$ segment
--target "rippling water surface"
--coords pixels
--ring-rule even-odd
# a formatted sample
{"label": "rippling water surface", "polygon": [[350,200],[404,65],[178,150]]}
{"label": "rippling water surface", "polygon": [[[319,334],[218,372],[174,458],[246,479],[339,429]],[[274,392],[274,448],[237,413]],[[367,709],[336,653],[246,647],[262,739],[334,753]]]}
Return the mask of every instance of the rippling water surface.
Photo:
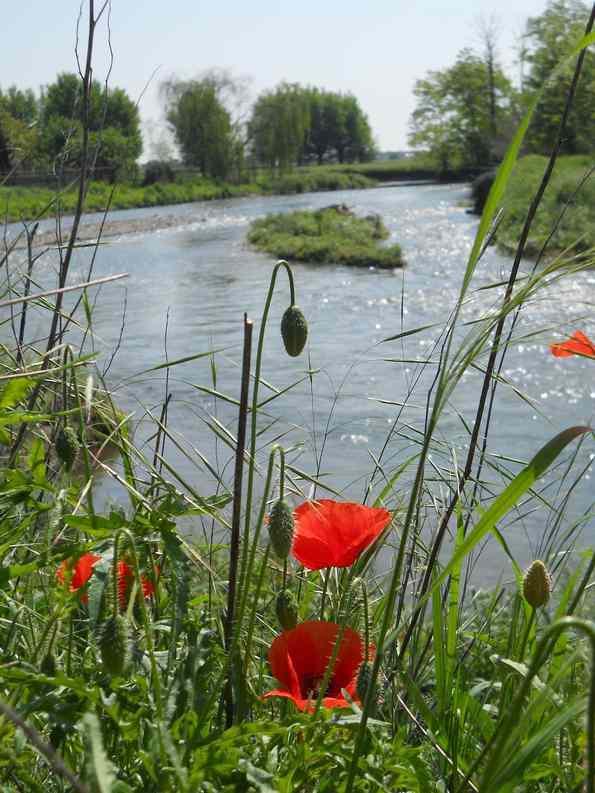
{"label": "rippling water surface", "polygon": [[[142,420],[145,408],[158,413],[167,389],[172,394],[168,425],[189,452],[188,460],[169,442],[165,452],[184,479],[206,495],[215,491],[214,480],[191,448],[196,446],[229,484],[232,472],[229,447],[216,439],[205,423],[216,417],[235,434],[236,417],[232,406],[194,387],[199,384],[238,397],[242,319],[244,311],[258,323],[269,283],[273,260],[246,247],[248,222],[269,212],[318,207],[344,202],[361,214],[380,213],[396,241],[402,244],[408,267],[395,272],[294,264],[297,298],[308,318],[310,329],[308,355],[290,360],[283,352],[277,326],[289,299],[284,275],[273,298],[262,376],[279,390],[301,378],[309,366],[313,377],[267,406],[270,427],[261,440],[280,436],[295,465],[353,498],[360,498],[389,431],[393,434],[381,460],[386,473],[416,451],[423,422],[426,391],[435,371],[433,345],[442,330],[439,326],[395,342],[378,344],[382,339],[422,325],[443,323],[454,306],[477,223],[461,206],[467,189],[459,185],[402,187],[285,197],[250,198],[147,210],[114,212],[113,219],[176,215],[181,226],[112,240],[99,250],[94,275],[128,272],[129,280],[102,288],[94,310],[95,347],[104,367],[121,335],[120,345],[106,376],[120,406]],[[566,426],[592,421],[595,410],[595,368],[587,359],[552,359],[545,344],[558,332],[592,325],[595,279],[593,272],[572,277],[541,294],[524,309],[515,337],[541,329],[543,335],[522,342],[508,354],[502,374],[508,384],[500,388],[490,436],[490,461],[518,471],[517,461],[528,460],[543,443]],[[437,471],[452,463],[453,452],[462,466],[468,435],[463,422],[472,423],[481,377],[471,372],[461,381],[437,435],[454,449],[436,447],[432,457]],[[506,277],[511,261],[490,248],[481,261],[463,317],[468,322],[479,318],[502,295],[499,289],[475,291]],[[538,551],[544,528],[545,511],[527,512],[506,530],[511,547],[522,563]],[[216,384],[209,357],[173,368],[166,386],[164,371],[134,378],[135,374],[163,362],[215,348]],[[478,564],[483,579],[493,580],[507,565],[498,546],[489,546]],[[573,515],[593,504],[592,470],[590,466],[576,492]],[[504,479],[489,466],[483,475],[494,493],[502,488]],[[88,255],[79,255],[70,279],[85,279]],[[111,481],[101,483],[103,499],[122,498]],[[140,420],[136,440],[142,444],[152,429]],[[587,441],[579,458],[587,466],[594,443]],[[446,495],[445,485],[435,485],[435,496]],[[595,538],[592,522],[583,544]],[[407,405],[394,426],[400,403]],[[427,526],[435,520],[430,507]],[[421,368],[415,361],[431,360]],[[263,398],[272,394],[263,387]]]}

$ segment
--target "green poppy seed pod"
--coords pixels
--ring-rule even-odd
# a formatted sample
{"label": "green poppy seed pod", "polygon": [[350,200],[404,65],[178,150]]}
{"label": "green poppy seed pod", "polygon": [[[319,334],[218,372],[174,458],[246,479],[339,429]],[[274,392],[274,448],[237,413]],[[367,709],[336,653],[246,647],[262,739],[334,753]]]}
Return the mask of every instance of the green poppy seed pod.
{"label": "green poppy seed pod", "polygon": [[55,656],[51,650],[46,653],[40,664],[40,669],[41,673],[45,675],[53,678],[56,674],[57,669]]}
{"label": "green poppy seed pod", "polygon": [[546,605],[550,597],[552,587],[550,576],[544,564],[541,560],[536,560],[530,566],[526,572],[523,581],[523,593],[526,600],[533,608],[541,607]]}
{"label": "green poppy seed pod", "polygon": [[109,618],[102,626],[99,638],[99,647],[103,666],[106,672],[113,676],[122,676],[128,664],[130,653],[130,640],[129,625],[127,619],[120,614]]}
{"label": "green poppy seed pod", "polygon": [[296,599],[291,591],[286,589],[279,592],[276,601],[276,614],[279,622],[283,630],[290,630],[296,627],[298,619],[298,609]]}
{"label": "green poppy seed pod", "polygon": [[357,696],[362,703],[364,704],[372,679],[373,664],[369,661],[363,661],[358,672],[356,683],[356,692]]}
{"label": "green poppy seed pod", "polygon": [[75,432],[70,426],[66,425],[60,429],[55,440],[55,448],[58,457],[67,470],[71,469],[75,461],[79,447],[79,442]]}
{"label": "green poppy seed pod", "polygon": [[280,498],[273,506],[270,513],[268,526],[271,544],[275,555],[280,559],[285,560],[289,555],[292,545],[294,530],[294,524],[293,511],[287,502]]}
{"label": "green poppy seed pod", "polygon": [[281,333],[287,353],[293,357],[299,356],[305,346],[308,334],[308,328],[307,321],[301,309],[297,305],[292,305],[284,312],[281,323]]}

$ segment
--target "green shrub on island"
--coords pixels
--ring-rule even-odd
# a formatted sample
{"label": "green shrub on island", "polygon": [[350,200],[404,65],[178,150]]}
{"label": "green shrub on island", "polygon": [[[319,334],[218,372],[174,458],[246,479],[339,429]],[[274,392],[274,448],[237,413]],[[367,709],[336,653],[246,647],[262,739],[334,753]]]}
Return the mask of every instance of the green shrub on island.
{"label": "green shrub on island", "polygon": [[365,267],[374,267],[390,269],[403,266],[402,250],[398,244],[384,247],[380,243],[389,237],[389,232],[379,216],[358,217],[344,205],[337,205],[314,211],[301,211],[268,215],[253,222],[248,233],[248,241],[260,250],[280,258],[302,262],[341,264]]}

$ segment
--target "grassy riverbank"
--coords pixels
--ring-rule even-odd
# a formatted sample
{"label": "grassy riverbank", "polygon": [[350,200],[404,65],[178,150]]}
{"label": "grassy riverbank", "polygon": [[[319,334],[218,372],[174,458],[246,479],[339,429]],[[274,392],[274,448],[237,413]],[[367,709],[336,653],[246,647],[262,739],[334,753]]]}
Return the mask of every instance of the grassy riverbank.
{"label": "grassy riverbank", "polygon": [[[171,205],[261,194],[288,194],[318,191],[372,188],[377,183],[361,174],[323,169],[305,169],[274,177],[264,174],[258,176],[256,181],[242,184],[219,183],[200,178],[186,179],[171,183],[161,182],[146,187],[130,184],[118,184],[114,186],[98,181],[90,183],[85,207],[87,212],[102,212],[109,206],[112,210]],[[0,210],[3,218],[9,221],[27,220],[54,215],[59,210],[64,214],[71,214],[76,207],[77,193],[74,187],[57,194],[53,189],[41,187],[0,187]]]}
{"label": "grassy riverbank", "polygon": [[[286,173],[274,175],[264,169],[254,173],[251,180],[237,184],[217,182],[199,177],[179,175],[174,182],[160,182],[147,186],[123,182],[114,186],[100,181],[91,182],[86,203],[86,212],[102,212],[108,205],[113,209],[124,209],[170,205],[253,195],[288,194],[369,188],[383,182],[392,181],[438,179],[439,175],[426,155],[411,158],[356,164],[309,166],[300,167]],[[53,216],[58,210],[64,214],[71,214],[75,209],[77,197],[76,187],[65,189],[57,196],[56,191],[50,187],[0,186],[0,213],[7,222]],[[455,172],[453,178],[462,175]]]}
{"label": "grassy riverbank", "polygon": [[[576,253],[587,251],[595,246],[595,173],[578,189],[580,184],[594,164],[592,156],[562,156],[558,160],[550,183],[547,188],[531,229],[526,251],[529,256],[537,256],[548,239],[548,254],[568,250]],[[515,249],[532,198],[540,182],[548,159],[537,155],[530,155],[521,159],[515,167],[504,198],[504,214],[497,232],[496,242],[502,249],[510,251]]]}
{"label": "grassy riverbank", "polygon": [[357,217],[346,207],[339,205],[313,211],[301,211],[269,215],[252,223],[248,235],[248,241],[258,249],[284,259],[315,263],[330,263],[364,267],[372,266],[387,269],[403,266],[401,247],[396,244],[386,247],[381,247],[380,242],[388,238],[389,233],[379,216]]}

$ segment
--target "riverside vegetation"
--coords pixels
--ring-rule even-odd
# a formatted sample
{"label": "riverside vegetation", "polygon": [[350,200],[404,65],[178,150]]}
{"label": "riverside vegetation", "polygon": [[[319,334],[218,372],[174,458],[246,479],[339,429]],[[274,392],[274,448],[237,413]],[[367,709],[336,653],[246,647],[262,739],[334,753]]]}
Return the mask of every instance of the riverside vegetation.
{"label": "riverside vegetation", "polygon": [[403,266],[402,250],[397,243],[383,248],[380,243],[389,237],[389,233],[379,216],[357,217],[344,205],[336,205],[313,211],[299,211],[269,215],[252,222],[247,239],[253,246],[278,258],[315,263],[330,263],[364,267],[393,268]]}
{"label": "riverside vegetation", "polygon": [[[4,792],[155,793],[394,791],[417,793],[595,793],[595,624],[593,618],[595,550],[581,547],[593,510],[577,517],[572,510],[573,494],[591,485],[579,451],[593,447],[593,430],[586,423],[564,429],[523,462],[492,453],[489,436],[492,409],[506,383],[500,375],[509,348],[540,328],[511,333],[525,305],[595,265],[592,256],[559,256],[516,279],[526,234],[520,236],[506,289],[495,283],[492,309],[464,324],[460,310],[473,299],[476,272],[532,115],[530,110],[494,181],[451,309],[425,360],[413,370],[405,404],[397,404],[384,448],[374,452],[360,504],[341,498],[327,472],[299,468],[294,444],[277,427],[274,403],[303,382],[314,390],[318,381],[307,357],[308,329],[291,268],[284,260],[275,264],[253,345],[253,323],[245,317],[238,394],[217,390],[222,353],[216,348],[157,363],[153,371],[174,375],[180,364],[204,359],[211,364],[208,392],[217,403],[234,406],[234,421],[226,426],[214,411],[203,416],[229,458],[209,460],[200,449],[188,449],[168,421],[169,393],[157,414],[148,407],[144,418],[153,422],[152,445],[136,444],[131,419],[120,414],[84,343],[93,336],[93,287],[111,280],[93,278],[96,246],[85,282],[72,282],[79,251],[75,232],[84,208],[88,150],[84,144],[73,234],[53,251],[19,253],[10,240],[0,256],[4,266],[0,408],[0,777]],[[286,307],[280,327],[286,350],[305,370],[293,383],[277,383],[262,363],[273,299]],[[469,435],[464,457],[447,443],[448,409],[463,377],[478,370],[481,376],[475,408],[460,418]],[[488,534],[498,542],[511,583],[488,591],[472,590],[471,569]],[[507,535],[531,513],[543,523],[539,556],[524,572],[508,547]],[[556,356],[566,365],[595,358],[592,334],[579,331],[544,354],[544,367]],[[167,458],[170,444],[192,456],[211,475],[212,489],[198,493]],[[93,486],[100,474],[119,482],[128,500],[120,506],[98,510]],[[36,284],[36,267],[50,255],[58,256],[57,288],[42,292]],[[203,530],[203,542],[190,543],[179,527],[182,519],[194,521]],[[413,326],[384,340],[384,349],[428,328]],[[95,403],[101,404],[101,438],[89,435]],[[399,429],[408,434],[410,454],[395,458]],[[415,387],[429,365],[435,376],[427,393]],[[387,575],[378,576],[380,552],[391,554]],[[408,409],[426,405],[421,422],[412,425]],[[86,98],[91,80],[90,57],[81,80]],[[120,455],[118,464],[102,456],[108,443]],[[81,298],[64,302],[66,284]],[[97,22],[89,3],[90,41]],[[595,41],[592,33],[581,40],[577,52]]]}

